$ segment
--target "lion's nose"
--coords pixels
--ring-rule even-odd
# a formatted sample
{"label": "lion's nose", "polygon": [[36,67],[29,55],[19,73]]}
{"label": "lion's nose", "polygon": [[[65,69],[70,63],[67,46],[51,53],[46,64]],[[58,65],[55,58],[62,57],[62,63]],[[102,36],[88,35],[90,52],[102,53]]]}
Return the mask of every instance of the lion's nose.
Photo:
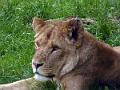
{"label": "lion's nose", "polygon": [[43,65],[45,63],[34,63],[33,61],[33,65],[37,68],[36,69]]}

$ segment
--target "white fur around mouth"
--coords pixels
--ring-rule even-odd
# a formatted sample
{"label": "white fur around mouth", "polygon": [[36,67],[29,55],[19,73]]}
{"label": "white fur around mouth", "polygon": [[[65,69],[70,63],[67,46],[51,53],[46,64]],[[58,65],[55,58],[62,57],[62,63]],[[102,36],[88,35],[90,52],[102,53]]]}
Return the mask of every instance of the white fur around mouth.
{"label": "white fur around mouth", "polygon": [[34,78],[37,80],[41,81],[45,81],[52,80],[52,79],[44,76],[38,75],[40,74],[35,74]]}

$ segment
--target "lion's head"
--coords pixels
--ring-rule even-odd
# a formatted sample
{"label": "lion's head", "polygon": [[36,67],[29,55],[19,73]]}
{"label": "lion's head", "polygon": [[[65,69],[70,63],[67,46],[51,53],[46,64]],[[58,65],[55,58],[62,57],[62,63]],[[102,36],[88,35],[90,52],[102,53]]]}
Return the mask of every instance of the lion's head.
{"label": "lion's head", "polygon": [[[33,28],[36,33],[35,38],[35,47],[36,51],[32,61],[33,70],[37,79],[48,79],[52,77],[60,77],[68,73],[73,70],[78,63],[80,59],[80,54],[79,50],[81,47],[81,52],[83,44],[82,42],[84,39],[84,31],[82,23],[80,19],[78,18],[74,18],[63,20],[49,20],[45,21],[41,19],[37,18],[34,18],[33,21]],[[86,57],[83,55],[81,55],[81,57]],[[83,54],[87,52],[83,52],[82,52]],[[85,41],[84,41],[85,43],[87,42]],[[88,52],[89,50],[86,51]]]}

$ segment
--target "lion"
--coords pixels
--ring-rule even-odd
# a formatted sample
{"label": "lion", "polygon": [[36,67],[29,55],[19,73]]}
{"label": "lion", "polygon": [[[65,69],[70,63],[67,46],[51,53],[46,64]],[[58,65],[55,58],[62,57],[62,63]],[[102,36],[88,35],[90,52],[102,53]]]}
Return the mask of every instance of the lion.
{"label": "lion", "polygon": [[32,24],[33,28],[36,33],[35,38],[35,55],[33,56],[32,63],[33,72],[35,73],[35,78],[38,80],[46,81],[47,80],[51,80],[55,78],[64,88],[64,90],[90,90],[90,87],[96,83],[100,85],[106,85],[112,90],[120,90],[120,55],[119,51],[115,48],[115,50],[109,45],[101,41],[96,40],[96,39],[93,35],[86,31],[85,31],[82,23],[81,20],[77,17],[78,18],[74,18],[62,20],[45,20],[38,18],[34,18]]}

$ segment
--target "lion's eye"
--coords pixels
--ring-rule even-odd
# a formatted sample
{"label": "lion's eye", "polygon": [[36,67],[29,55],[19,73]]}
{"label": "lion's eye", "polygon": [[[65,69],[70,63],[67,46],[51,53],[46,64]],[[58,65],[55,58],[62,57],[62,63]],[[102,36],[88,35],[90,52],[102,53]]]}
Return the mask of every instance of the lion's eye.
{"label": "lion's eye", "polygon": [[57,46],[53,46],[52,51],[51,49],[51,53],[59,49],[61,49]]}

